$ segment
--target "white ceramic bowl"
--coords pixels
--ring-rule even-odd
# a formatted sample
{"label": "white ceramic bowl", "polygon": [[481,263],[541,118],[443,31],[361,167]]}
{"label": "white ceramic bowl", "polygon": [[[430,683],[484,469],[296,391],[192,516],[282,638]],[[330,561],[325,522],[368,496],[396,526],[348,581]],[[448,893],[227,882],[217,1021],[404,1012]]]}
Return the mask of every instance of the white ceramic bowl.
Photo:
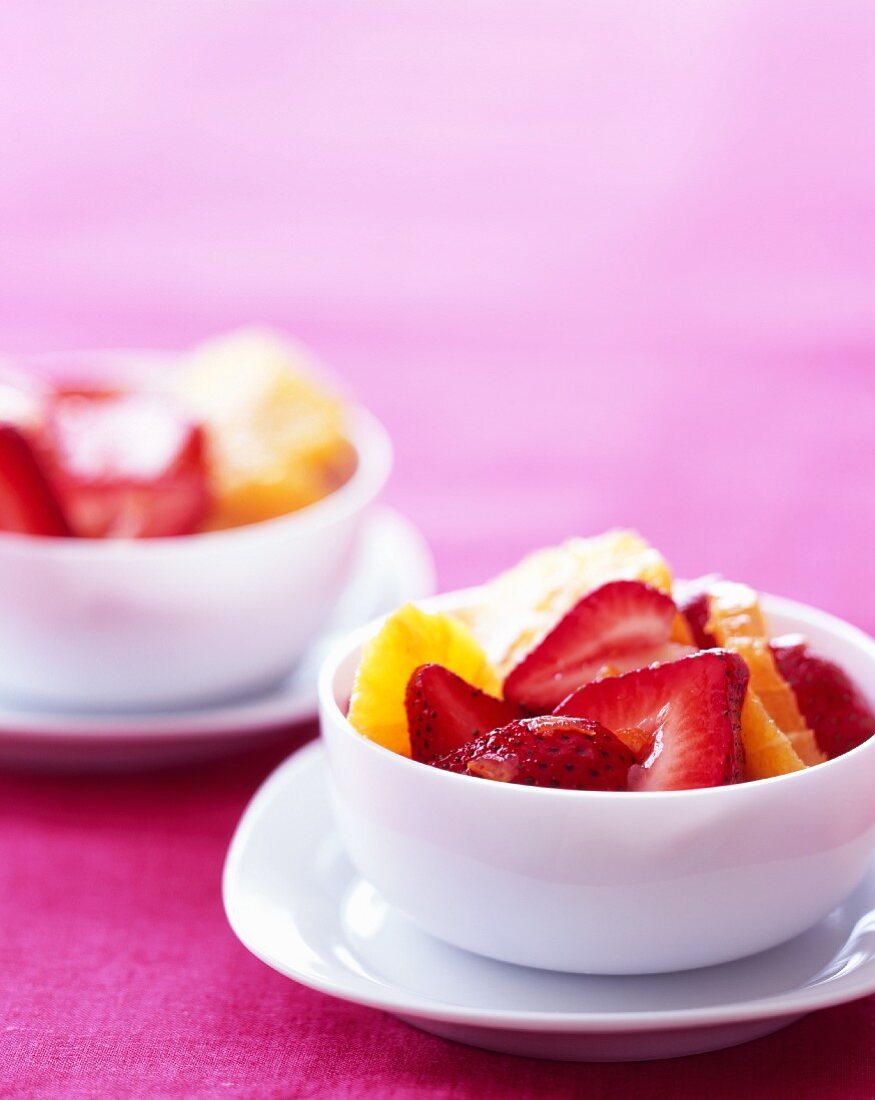
{"label": "white ceramic bowl", "polygon": [[[864,877],[875,847],[875,738],[832,761],[803,772],[747,784],[680,792],[577,792],[508,785],[440,771],[385,750],[356,733],[343,715],[363,642],[377,623],[342,643],[324,665],[320,681],[320,710],[336,818],[344,844],[361,875],[420,927],[446,942],[479,954],[522,965],[573,972],[635,974],[675,971],[725,962],[767,949],[804,931],[833,910]],[[774,634],[801,631],[818,651],[838,661],[867,693],[875,690],[875,641],[841,620],[789,600],[766,596],[764,606]],[[432,601],[427,608],[453,608],[474,600],[474,593],[462,593]]]}
{"label": "white ceramic bowl", "polygon": [[361,522],[388,477],[392,450],[385,430],[367,411],[353,410],[350,437],[359,461],[351,480],[322,500],[287,516],[231,530],[148,540],[78,540],[0,533],[0,696],[9,702],[61,709],[148,709],[193,705],[252,693],[285,676],[332,611],[347,575]]}

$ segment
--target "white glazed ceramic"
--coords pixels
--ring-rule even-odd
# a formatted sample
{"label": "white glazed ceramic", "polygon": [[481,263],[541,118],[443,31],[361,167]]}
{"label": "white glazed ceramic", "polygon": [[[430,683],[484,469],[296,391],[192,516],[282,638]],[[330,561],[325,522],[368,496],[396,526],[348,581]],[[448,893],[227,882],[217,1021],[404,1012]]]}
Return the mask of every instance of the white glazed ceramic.
{"label": "white glazed ceramic", "polygon": [[[389,902],[439,939],[485,956],[527,966],[596,974],[646,974],[713,965],[767,949],[810,928],[848,896],[863,878],[875,846],[875,738],[840,758],[802,772],[748,784],[680,792],[574,792],[501,784],[440,771],[391,753],[357,734],[343,717],[361,647],[374,626],[352,636],[325,662],[320,678],[320,711],[338,828],[355,866]],[[865,691],[875,688],[875,641],[853,627],[822,612],[777,597],[763,598],[772,633],[802,632],[820,652],[838,661]],[[431,608],[453,608],[475,600],[476,594],[462,593],[432,601]]]}
{"label": "white glazed ceramic", "polygon": [[232,928],[247,948],[282,974],[327,994],[394,1013],[415,1026],[464,1043],[520,1055],[574,1060],[623,1060],[673,1057],[721,1048],[765,1035],[812,1011],[865,996],[875,991],[875,872],[870,870],[861,886],[828,917],[806,933],[770,951],[719,967],[640,977],[599,977],[527,969],[462,952],[424,933],[354,872],[333,823],[328,799],[324,749],[318,743],[295,754],[274,773],[255,796],[239,824],[226,861],[223,886],[224,904]]}
{"label": "white glazed ceramic", "polygon": [[151,711],[147,713],[125,712],[76,713],[21,708],[0,702],[0,764],[44,770],[123,770],[201,760],[252,747],[283,734],[292,725],[315,718],[317,711],[316,680],[325,654],[349,631],[404,602],[423,599],[434,591],[434,568],[430,550],[421,532],[406,518],[390,508],[378,507],[366,518],[349,579],[326,627],[313,639],[291,674],[267,690],[238,700],[199,707]]}
{"label": "white glazed ceramic", "polygon": [[322,500],[287,516],[240,528],[181,537],[140,540],[88,540],[41,538],[0,532],[0,696],[8,702],[61,709],[150,709],[226,699],[263,689],[286,675],[331,613],[348,574],[362,519],[388,477],[392,453],[386,432],[371,415],[358,409],[351,418],[351,439],[358,453],[358,467],[348,483]]}

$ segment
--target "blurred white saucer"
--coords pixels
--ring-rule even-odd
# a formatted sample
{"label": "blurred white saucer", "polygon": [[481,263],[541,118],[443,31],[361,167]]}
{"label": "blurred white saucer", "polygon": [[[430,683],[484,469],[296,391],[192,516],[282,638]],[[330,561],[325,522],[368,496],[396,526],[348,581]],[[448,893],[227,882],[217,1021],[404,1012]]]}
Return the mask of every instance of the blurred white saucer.
{"label": "blurred white saucer", "polygon": [[55,770],[100,768],[127,769],[211,758],[275,737],[280,730],[317,717],[316,678],[323,657],[338,637],[403,603],[433,594],[435,579],[433,561],[424,537],[411,522],[392,509],[380,508],[366,523],[351,576],[327,629],[313,643],[291,676],[263,693],[220,704],[187,709],[89,714],[29,709],[0,701],[0,764]]}

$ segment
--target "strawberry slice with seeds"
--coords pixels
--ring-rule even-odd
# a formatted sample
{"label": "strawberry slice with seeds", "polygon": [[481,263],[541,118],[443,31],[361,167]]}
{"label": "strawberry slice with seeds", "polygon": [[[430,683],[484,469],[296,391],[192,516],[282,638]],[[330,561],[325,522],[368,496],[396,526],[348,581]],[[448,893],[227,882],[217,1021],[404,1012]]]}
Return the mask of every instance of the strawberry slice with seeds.
{"label": "strawberry slice with seeds", "polygon": [[438,664],[426,664],[416,669],[409,680],[405,698],[412,758],[421,762],[428,763],[455,750],[476,737],[501,727],[523,715],[522,709],[514,704],[498,699],[476,688],[454,673]]}
{"label": "strawberry slice with seeds", "polygon": [[596,678],[607,668],[614,674],[676,658],[692,651],[690,647],[670,641],[676,610],[673,600],[660,591],[639,581],[621,580],[605,584],[581,598],[552,630],[508,675],[504,684],[504,696],[532,712],[541,713],[552,710],[571,692]]}
{"label": "strawberry slice with seeds", "polygon": [[183,535],[196,531],[206,516],[209,502],[203,429],[160,395],[74,389],[56,394],[41,438],[48,476],[64,506],[75,534],[85,537],[154,537]]}
{"label": "strawberry slice with seeds", "polygon": [[673,662],[633,671],[619,677],[590,683],[566,699],[557,710],[558,714],[589,718],[615,731],[619,738],[639,748],[644,734],[652,748],[644,764],[630,773],[629,788],[644,791],[675,790],[719,786],[741,780],[743,755],[740,737],[740,715],[749,676],[746,664],[738,655],[722,650],[708,650],[687,656]]}
{"label": "strawberry slice with seeds", "polygon": [[0,530],[43,536],[68,536],[71,532],[62,508],[49,483],[39,460],[26,434],[11,423],[0,423]]}
{"label": "strawberry slice with seeds", "polygon": [[619,791],[627,789],[627,779],[636,759],[630,749],[610,731],[594,721],[578,718],[547,716],[517,720],[488,734],[482,735],[448,755],[434,761],[434,767],[495,781],[524,785],[572,790]]}
{"label": "strawberry slice with seeds", "polygon": [[791,635],[772,640],[771,647],[779,672],[793,690],[798,705],[808,727],[814,732],[819,748],[831,758],[844,754],[870,738],[875,732],[875,713],[866,698],[843,670],[833,662],[814,653],[800,635]]}

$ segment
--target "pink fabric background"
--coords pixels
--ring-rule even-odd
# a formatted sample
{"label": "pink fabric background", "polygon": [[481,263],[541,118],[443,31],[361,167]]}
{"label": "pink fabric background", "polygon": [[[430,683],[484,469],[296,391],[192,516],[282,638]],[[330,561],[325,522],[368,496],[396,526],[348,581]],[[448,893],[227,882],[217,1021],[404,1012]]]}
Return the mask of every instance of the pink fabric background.
{"label": "pink fabric background", "polygon": [[[600,3],[475,0],[471,3],[201,0],[60,0],[49,6],[14,0],[0,7],[0,343],[10,351],[109,345],[175,346],[254,318],[285,326],[313,344],[393,432],[398,466],[388,497],[417,520],[432,541],[445,587],[478,580],[540,543],[632,523],[663,548],[681,575],[716,569],[818,604],[875,631],[875,588],[871,583],[875,417],[875,146],[873,139],[875,12],[865,3]],[[248,956],[224,926],[218,890],[221,859],[239,812],[282,750],[199,771],[110,779],[0,778],[0,1090],[11,1096],[622,1096],[871,1096],[875,1091],[873,1004],[836,1009],[747,1048],[666,1065],[623,1067],[549,1066],[466,1050],[291,985]]]}

